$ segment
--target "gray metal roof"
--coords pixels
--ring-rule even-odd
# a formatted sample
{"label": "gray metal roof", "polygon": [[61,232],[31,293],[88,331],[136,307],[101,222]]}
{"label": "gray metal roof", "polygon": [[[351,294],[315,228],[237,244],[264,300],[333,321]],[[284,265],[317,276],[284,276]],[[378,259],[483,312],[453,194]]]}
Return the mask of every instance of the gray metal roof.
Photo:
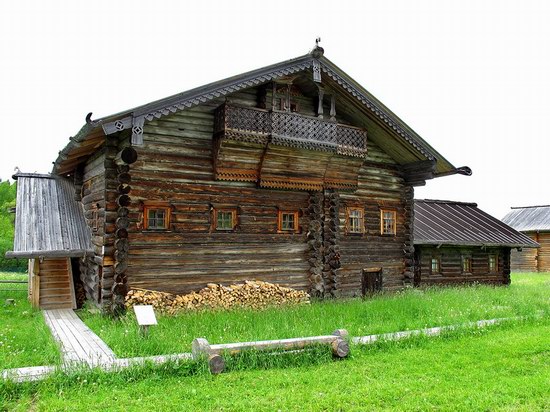
{"label": "gray metal roof", "polygon": [[69,180],[49,175],[19,173],[14,176],[17,180],[17,191],[14,250],[5,254],[9,257],[68,256],[81,256],[92,251],[90,230],[86,224],[82,205],[74,199],[74,186]]}
{"label": "gray metal roof", "polygon": [[475,203],[468,203],[438,200],[415,200],[414,213],[414,244],[481,246],[534,247],[540,246],[528,237],[479,209]]}
{"label": "gray metal roof", "polygon": [[550,231],[550,205],[542,205],[540,206],[512,207],[510,212],[502,219],[502,221],[517,230],[522,232],[535,231]]}

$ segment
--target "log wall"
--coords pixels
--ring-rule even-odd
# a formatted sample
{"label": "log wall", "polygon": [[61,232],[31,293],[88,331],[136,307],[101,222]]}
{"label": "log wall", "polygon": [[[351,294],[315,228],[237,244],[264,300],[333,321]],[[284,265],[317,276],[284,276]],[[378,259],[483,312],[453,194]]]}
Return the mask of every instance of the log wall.
{"label": "log wall", "polygon": [[[408,228],[410,224],[405,218],[412,218],[411,213],[406,213],[405,206],[408,193],[413,190],[405,186],[400,174],[393,165],[384,165],[366,162],[360,171],[358,191],[351,193],[342,193],[341,197],[340,224],[340,238],[341,268],[339,272],[337,288],[342,295],[353,296],[361,293],[361,274],[363,268],[382,268],[383,284],[384,289],[396,289],[404,286],[405,257],[404,246],[409,240]],[[359,206],[364,209],[365,230],[364,234],[346,233],[346,208]],[[397,224],[395,236],[381,235],[380,230],[380,212],[382,208],[396,211]]]}
{"label": "log wall", "polygon": [[[390,157],[370,142],[368,146],[369,155],[360,171],[358,191],[352,192],[335,190],[327,193],[259,188],[255,182],[215,181],[213,166],[213,140],[214,110],[225,101],[217,100],[145,124],[142,146],[137,146],[138,160],[130,166],[132,203],[128,206],[128,265],[127,274],[129,286],[183,293],[201,288],[210,282],[229,283],[252,279],[268,281],[300,289],[310,289],[318,273],[319,293],[353,295],[361,292],[361,272],[364,267],[378,266],[383,268],[385,286],[392,288],[403,286],[404,259],[403,246],[409,238],[407,219],[412,217],[406,213],[406,200],[413,190],[405,186],[397,167]],[[169,203],[171,210],[171,225],[168,231],[143,230],[143,211],[146,204],[155,202]],[[366,234],[358,236],[345,234],[345,208],[347,204],[360,205],[365,208]],[[213,229],[213,209],[220,206],[237,208],[238,221],[234,232],[225,233]],[[299,233],[277,233],[278,210],[299,210]],[[397,236],[380,236],[380,207],[390,208],[397,211]],[[231,96],[231,102],[256,107],[259,91],[252,90]],[[309,236],[311,229],[315,229],[326,255],[322,258],[312,247]],[[322,228],[311,223],[312,209],[317,204],[321,209],[313,218],[322,220]],[[313,105],[304,100],[300,107],[312,110]],[[332,221],[335,226],[326,231]],[[247,150],[243,143],[243,154]]]}
{"label": "log wall", "polygon": [[542,246],[538,250],[538,266],[537,268],[539,272],[550,272],[550,232],[538,232],[538,238],[537,242]]}
{"label": "log wall", "polygon": [[[419,262],[420,285],[430,285],[472,283],[474,282],[498,284],[508,284],[510,281],[510,248],[488,248],[483,250],[479,247],[444,247],[438,248],[434,246],[422,246],[416,245],[416,255]],[[471,273],[463,273],[462,268],[462,255],[468,256],[472,258],[472,269]],[[489,273],[489,255],[498,255],[498,270],[493,273]],[[431,273],[431,258],[440,257],[441,269],[440,273]]]}
{"label": "log wall", "polygon": [[99,151],[96,155],[90,158],[87,162],[84,167],[82,178],[81,199],[84,208],[85,218],[87,223],[91,230],[94,255],[85,257],[80,259],[80,278],[83,284],[86,294],[87,299],[99,304],[101,298],[100,287],[102,272],[102,261],[104,240],[105,206],[105,169],[104,165],[105,157],[103,151]]}
{"label": "log wall", "polygon": [[511,256],[512,268],[513,271],[524,272],[550,272],[550,232],[524,232],[524,234],[540,244],[540,248],[525,248],[520,251],[514,249]]}

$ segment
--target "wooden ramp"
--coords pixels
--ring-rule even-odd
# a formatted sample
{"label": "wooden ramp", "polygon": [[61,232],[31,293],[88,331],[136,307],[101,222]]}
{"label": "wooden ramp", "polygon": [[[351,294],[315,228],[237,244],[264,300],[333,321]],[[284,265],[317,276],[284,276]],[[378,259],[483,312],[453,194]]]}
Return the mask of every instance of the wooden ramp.
{"label": "wooden ramp", "polygon": [[43,311],[46,322],[52,332],[53,336],[60,343],[63,360],[65,364],[86,364],[92,367],[108,364],[111,364],[116,357],[113,351],[92,331],[81,321],[72,309],[55,309]]}

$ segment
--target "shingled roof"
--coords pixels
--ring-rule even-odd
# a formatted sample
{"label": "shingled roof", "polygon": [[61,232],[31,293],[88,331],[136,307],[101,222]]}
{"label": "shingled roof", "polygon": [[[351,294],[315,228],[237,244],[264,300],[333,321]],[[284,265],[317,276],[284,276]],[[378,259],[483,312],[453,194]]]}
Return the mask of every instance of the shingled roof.
{"label": "shingled roof", "polygon": [[515,229],[522,232],[533,231],[550,231],[550,205],[542,205],[540,206],[512,207],[510,212],[502,219],[502,221]]}
{"label": "shingled roof", "polygon": [[[70,175],[74,169],[103,144],[105,136],[125,130],[129,130],[133,144],[140,144],[145,123],[231,94],[248,88],[262,85],[271,81],[306,71],[311,71],[334,89],[340,90],[347,99],[364,114],[375,120],[388,134],[389,138],[380,138],[377,144],[381,146],[396,147],[402,157],[400,165],[420,161],[433,162],[435,177],[456,173],[470,175],[471,171],[468,167],[456,168],[383,104],[342,70],[324,56],[321,48],[316,48],[312,52],[294,59],[288,60],[212,83],[125,111],[98,119],[92,120],[90,112],[86,119],[86,123],[61,152],[54,164],[53,173],[60,175]],[[376,138],[374,133],[372,139]]]}
{"label": "shingled roof", "polygon": [[17,180],[17,191],[14,250],[6,253],[6,257],[17,257],[30,258],[44,256],[70,257],[83,256],[88,253],[93,253],[90,233],[85,221],[82,205],[74,199],[74,185],[67,179],[49,175],[30,173],[19,173],[14,176]]}
{"label": "shingled roof", "polygon": [[424,244],[429,245],[482,246],[497,246],[533,248],[540,246],[528,237],[488,214],[478,208],[477,204],[440,200],[415,200],[414,213],[414,243],[420,245]]}

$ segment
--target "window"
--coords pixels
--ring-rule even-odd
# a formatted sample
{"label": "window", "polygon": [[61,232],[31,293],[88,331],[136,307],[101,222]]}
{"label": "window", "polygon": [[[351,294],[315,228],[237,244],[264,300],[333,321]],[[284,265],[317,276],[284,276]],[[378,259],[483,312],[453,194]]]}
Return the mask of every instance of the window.
{"label": "window", "polygon": [[489,272],[492,273],[498,272],[498,256],[496,255],[489,255]]}
{"label": "window", "polygon": [[472,258],[470,257],[463,256],[462,259],[462,272],[465,273],[472,273]]}
{"label": "window", "polygon": [[298,223],[298,211],[283,211],[279,210],[278,215],[278,232],[298,232],[299,228]]}
{"label": "window", "polygon": [[92,211],[92,231],[95,232],[93,233],[98,232],[99,228],[99,205],[100,204],[96,203]]}
{"label": "window", "polygon": [[441,273],[441,262],[440,258],[436,257],[435,257],[431,259],[431,272],[432,274],[436,274]]}
{"label": "window", "polygon": [[215,229],[219,231],[232,231],[235,229],[237,212],[235,208],[225,208],[223,209],[214,209],[214,221]]}
{"label": "window", "polygon": [[149,230],[165,230],[169,229],[170,219],[170,208],[163,206],[144,206],[144,229]]}
{"label": "window", "polygon": [[364,212],[362,208],[347,208],[347,233],[364,233]]}
{"label": "window", "polygon": [[396,235],[396,211],[387,210],[381,209],[381,235]]}

